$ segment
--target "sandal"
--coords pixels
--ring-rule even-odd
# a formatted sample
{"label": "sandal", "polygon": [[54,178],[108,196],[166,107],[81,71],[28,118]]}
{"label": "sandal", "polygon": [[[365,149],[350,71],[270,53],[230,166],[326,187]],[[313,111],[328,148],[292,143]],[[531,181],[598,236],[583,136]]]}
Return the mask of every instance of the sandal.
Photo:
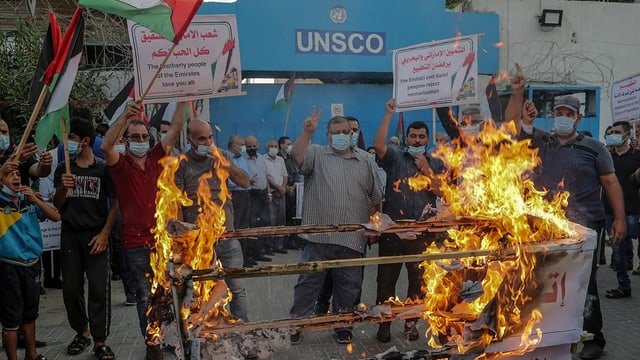
{"label": "sandal", "polygon": [[83,336],[81,335],[76,335],[73,341],[68,345],[67,349],[67,353],[70,355],[77,355],[83,352],[91,343],[91,339]]}
{"label": "sandal", "polygon": [[115,358],[115,356],[112,350],[109,346],[106,345],[102,345],[94,349],[94,353],[95,355],[98,360],[111,360]]}
{"label": "sandal", "polygon": [[631,289],[627,289],[615,288],[617,289],[612,289],[607,291],[606,297],[609,298],[615,299],[616,298],[621,298],[630,297],[631,295]]}

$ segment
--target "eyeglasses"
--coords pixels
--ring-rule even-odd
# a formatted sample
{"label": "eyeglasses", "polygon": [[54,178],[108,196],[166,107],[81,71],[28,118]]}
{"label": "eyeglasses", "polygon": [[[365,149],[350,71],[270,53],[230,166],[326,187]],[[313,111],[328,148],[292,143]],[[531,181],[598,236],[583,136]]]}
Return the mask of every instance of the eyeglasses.
{"label": "eyeglasses", "polygon": [[127,136],[127,139],[135,141],[148,141],[149,139],[149,135],[147,134],[134,134]]}

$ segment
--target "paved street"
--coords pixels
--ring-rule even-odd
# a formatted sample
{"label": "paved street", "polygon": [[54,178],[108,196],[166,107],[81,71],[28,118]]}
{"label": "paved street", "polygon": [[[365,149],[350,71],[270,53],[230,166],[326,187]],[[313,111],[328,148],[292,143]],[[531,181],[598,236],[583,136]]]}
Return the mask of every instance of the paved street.
{"label": "paved street", "polygon": [[[331,330],[310,331],[302,334],[302,342],[272,355],[269,359],[360,359],[369,357],[386,350],[394,345],[401,351],[424,348],[424,342],[407,343],[403,338],[403,322],[394,322],[392,326],[392,342],[388,344],[378,343],[375,339],[377,324],[364,323],[356,326],[354,330],[353,352],[349,354],[345,346],[337,343]],[[640,276],[632,276],[632,285],[634,297],[621,299],[608,299],[604,297],[605,290],[617,287],[615,272],[606,265],[599,269],[599,285],[605,324],[604,332],[608,342],[603,360],[629,360],[638,358],[638,335],[640,331],[640,311],[638,311],[638,302],[640,298]],[[49,359],[96,359],[88,349],[84,354],[72,357],[66,354],[66,347],[74,335],[67,324],[65,312],[62,302],[61,290],[49,289],[41,300],[40,317],[37,323],[37,339],[48,342],[48,346],[39,350]],[[278,276],[275,277],[247,279],[249,292],[250,308],[249,317],[254,321],[283,318],[287,317],[292,298],[292,289],[297,276]],[[111,333],[108,342],[116,354],[117,359],[143,359],[145,348],[138,327],[135,307],[124,306],[124,296],[120,282],[113,282],[113,311]],[[366,267],[362,302],[373,305],[375,298],[375,267]],[[289,251],[289,254],[274,256],[274,261],[281,263],[297,262],[299,251]],[[406,282],[402,281],[397,289],[400,296],[406,292]],[[174,359],[170,352],[165,351],[165,359]],[[423,321],[419,327],[423,334],[426,327]],[[375,246],[369,254],[378,254]],[[401,280],[406,276],[403,270]],[[606,248],[609,256],[611,248]]]}

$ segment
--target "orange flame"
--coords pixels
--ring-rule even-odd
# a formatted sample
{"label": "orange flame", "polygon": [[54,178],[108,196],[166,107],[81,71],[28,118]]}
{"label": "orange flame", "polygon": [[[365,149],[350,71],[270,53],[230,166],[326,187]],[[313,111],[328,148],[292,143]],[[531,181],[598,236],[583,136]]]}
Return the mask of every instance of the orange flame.
{"label": "orange flame", "polygon": [[[443,249],[462,251],[471,250],[495,250],[510,248],[515,250],[515,255],[500,261],[486,257],[475,257],[446,261],[426,261],[422,263],[426,311],[422,314],[429,324],[427,335],[429,347],[438,348],[446,344],[457,346],[460,353],[473,349],[484,348],[493,342],[522,330],[520,353],[530,351],[541,341],[542,333],[536,326],[542,318],[540,310],[527,308],[539,287],[534,271],[536,261],[535,254],[522,251],[522,244],[576,236],[564,214],[569,193],[562,193],[550,201],[545,198],[546,193],[536,189],[530,177],[539,160],[536,149],[530,149],[530,140],[515,141],[512,136],[515,131],[512,122],[498,129],[492,122],[487,122],[478,136],[453,140],[456,148],[438,147],[433,155],[443,160],[447,167],[447,172],[439,175],[438,190],[443,194],[442,201],[456,218],[469,217],[486,220],[482,225],[468,226],[450,230]],[[495,324],[491,326],[484,324],[470,335],[469,326],[488,313],[495,314]],[[430,184],[421,175],[408,180],[421,190]],[[461,293],[474,287],[479,290],[476,297],[461,302]],[[425,253],[443,252],[433,244]],[[457,179],[454,183],[446,180]]]}
{"label": "orange flame", "polygon": [[[180,236],[171,236],[167,230],[167,225],[170,220],[178,218],[180,206],[189,206],[193,203],[182,190],[175,185],[175,173],[178,169],[181,161],[188,161],[186,156],[174,157],[169,156],[162,159],[163,170],[158,180],[159,191],[156,196],[156,227],[151,231],[155,234],[156,252],[151,255],[151,263],[153,271],[152,293],[160,286],[170,291],[170,280],[167,274],[167,263],[173,262],[192,269],[210,269],[215,265],[221,267],[220,262],[215,260],[214,245],[224,232],[226,217],[224,207],[225,202],[231,197],[226,184],[229,175],[226,169],[229,165],[228,159],[214,146],[212,146],[212,156],[214,160],[214,170],[200,177],[197,192],[197,200],[200,210],[196,223],[199,229]],[[225,307],[232,297],[223,281],[195,282],[193,292],[193,302],[185,303],[180,311],[180,319],[192,321],[187,327],[191,329],[202,323],[233,323],[240,320],[232,319]],[[208,182],[214,175],[219,179],[220,189],[217,200],[212,200],[210,187]],[[157,338],[161,336],[160,324],[150,323],[148,332]]]}

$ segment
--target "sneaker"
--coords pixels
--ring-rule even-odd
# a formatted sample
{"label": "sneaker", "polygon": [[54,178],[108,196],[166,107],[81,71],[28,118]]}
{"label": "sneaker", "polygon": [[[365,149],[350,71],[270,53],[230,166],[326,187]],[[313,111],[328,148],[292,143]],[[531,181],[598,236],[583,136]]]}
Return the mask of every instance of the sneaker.
{"label": "sneaker", "polygon": [[387,343],[391,341],[391,337],[390,332],[391,322],[384,322],[379,325],[379,328],[376,337],[379,342],[383,343]]}
{"label": "sneaker", "polygon": [[350,344],[352,341],[352,332],[348,330],[344,330],[342,331],[338,331],[337,334],[337,342],[340,344]]}
{"label": "sneaker", "polygon": [[584,345],[582,350],[579,354],[579,358],[586,360],[597,359],[601,357],[603,353],[603,347],[592,341],[586,341],[588,342],[584,342]]}
{"label": "sneaker", "polygon": [[418,330],[416,326],[416,321],[406,321],[405,324],[404,330],[404,334],[405,338],[409,341],[414,341],[418,340],[419,336],[419,334]]}
{"label": "sneaker", "polygon": [[290,341],[292,345],[295,345],[301,342],[301,333],[298,331],[297,331],[291,335],[290,336]]}

